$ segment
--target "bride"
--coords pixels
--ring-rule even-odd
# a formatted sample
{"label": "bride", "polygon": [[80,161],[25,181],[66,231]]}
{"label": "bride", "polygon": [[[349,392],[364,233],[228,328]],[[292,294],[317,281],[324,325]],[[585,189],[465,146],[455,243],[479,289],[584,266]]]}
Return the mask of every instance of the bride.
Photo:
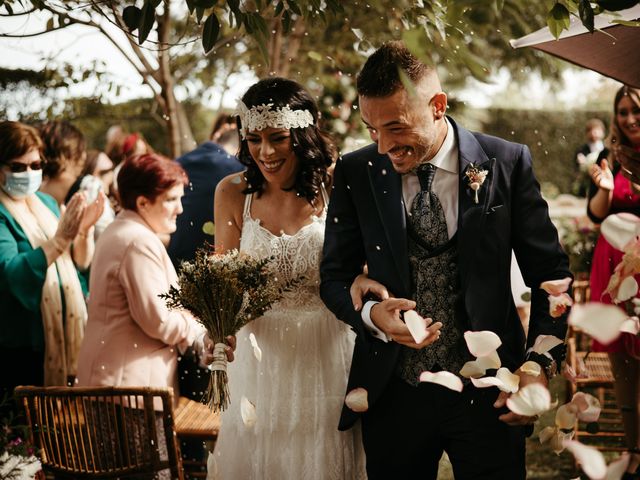
{"label": "bride", "polygon": [[[313,99],[297,82],[280,78],[269,78],[254,84],[243,96],[239,109],[241,141],[239,159],[247,168],[246,172],[228,176],[218,185],[215,196],[216,243],[223,252],[235,248],[257,257],[273,257],[282,280],[301,278],[301,283],[264,316],[246,325],[238,334],[234,361],[227,366],[232,405],[222,414],[222,425],[214,452],[210,455],[208,479],[365,479],[364,457],[359,430],[338,431],[337,426],[344,398],[354,339],[353,332],[329,312],[318,296],[319,269],[330,180],[329,173],[335,154],[331,141],[318,127],[319,114]],[[242,421],[241,403],[255,405],[255,423]],[[262,352],[261,360],[255,355],[251,340],[257,343]]]}

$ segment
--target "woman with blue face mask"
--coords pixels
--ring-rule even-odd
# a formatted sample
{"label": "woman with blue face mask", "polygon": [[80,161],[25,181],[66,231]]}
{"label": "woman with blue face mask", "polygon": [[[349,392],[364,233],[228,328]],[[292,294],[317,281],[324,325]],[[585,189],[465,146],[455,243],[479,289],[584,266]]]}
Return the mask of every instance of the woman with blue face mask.
{"label": "woman with blue face mask", "polygon": [[16,385],[65,385],[76,372],[77,357],[86,319],[85,292],[80,282],[76,265],[88,266],[93,248],[93,238],[88,233],[102,213],[105,198],[103,194],[90,205],[81,191],[70,200],[62,216],[55,200],[50,196],[38,191],[42,181],[42,170],[44,163],[42,156],[43,144],[36,129],[18,122],[0,121],[0,303],[2,310],[0,317],[0,364],[3,372],[0,376],[0,393],[11,392]]}

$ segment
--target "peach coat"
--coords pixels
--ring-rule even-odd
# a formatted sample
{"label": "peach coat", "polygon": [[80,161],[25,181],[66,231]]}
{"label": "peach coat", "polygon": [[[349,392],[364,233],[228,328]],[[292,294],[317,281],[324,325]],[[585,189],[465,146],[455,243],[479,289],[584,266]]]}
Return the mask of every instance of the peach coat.
{"label": "peach coat", "polygon": [[174,387],[174,400],[178,399],[177,352],[191,345],[196,337],[203,332],[203,328],[187,311],[169,310],[158,295],[168,291],[171,284],[177,285],[177,275],[163,244],[142,218],[135,211],[123,210],[98,239],[91,269],[88,320],[79,356],[77,382],[80,386],[133,386]]}

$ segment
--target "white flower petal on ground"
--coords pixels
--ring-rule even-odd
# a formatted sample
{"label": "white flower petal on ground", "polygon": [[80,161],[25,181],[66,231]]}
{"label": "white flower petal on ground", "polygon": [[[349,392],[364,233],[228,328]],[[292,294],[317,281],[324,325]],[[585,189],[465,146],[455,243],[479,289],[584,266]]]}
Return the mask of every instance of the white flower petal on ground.
{"label": "white flower petal on ground", "polygon": [[601,233],[608,242],[611,245],[618,250],[623,251],[625,246],[636,237],[638,231],[638,227],[640,223],[640,218],[630,213],[620,213],[609,215],[602,223],[600,229]]}
{"label": "white flower petal on ground", "polygon": [[584,332],[602,344],[607,345],[616,339],[620,334],[620,328],[628,316],[617,306],[593,302],[587,304],[575,305],[570,314],[568,320],[569,325],[576,327]]}
{"label": "white flower petal on ground", "polygon": [[567,291],[572,281],[571,277],[565,277],[564,279],[547,281],[541,283],[540,288],[546,291],[550,295],[559,295]]}
{"label": "white flower petal on ground", "polygon": [[541,374],[542,370],[541,366],[537,362],[531,361],[526,361],[520,368],[519,370],[524,373],[533,377],[537,377]]}
{"label": "white flower petal on ground", "polygon": [[552,318],[557,318],[561,316],[566,312],[567,308],[573,305],[573,301],[569,295],[565,293],[558,295],[554,296],[552,295],[548,297],[549,301],[549,311]]}
{"label": "white flower petal on ground", "polygon": [[572,398],[571,403],[576,406],[578,419],[587,423],[597,422],[601,412],[601,405],[598,399],[592,395],[582,392],[576,392]]}
{"label": "white flower petal on ground", "polygon": [[345,401],[346,406],[352,410],[352,411],[360,413],[368,410],[368,391],[363,388],[355,388],[349,392],[346,396]]}
{"label": "white flower petal on ground", "polygon": [[240,408],[241,412],[241,417],[243,422],[245,426],[249,427],[253,427],[257,420],[257,416],[255,407],[253,403],[248,400],[245,396],[242,396]]}
{"label": "white flower petal on ground", "polygon": [[460,371],[460,375],[466,378],[478,378],[484,376],[488,369],[497,369],[501,367],[501,361],[497,352],[495,351],[488,355],[480,357],[473,361],[466,362]]}
{"label": "white flower petal on ground", "polygon": [[607,468],[606,480],[620,480],[626,471],[630,460],[630,456],[628,453],[624,453],[615,460],[611,462]]}
{"label": "white flower petal on ground", "polygon": [[427,324],[426,320],[413,310],[409,310],[404,313],[404,320],[415,342],[419,344],[427,338],[429,334],[427,330]]}
{"label": "white flower petal on ground", "polygon": [[544,354],[559,345],[565,343],[560,339],[552,335],[538,335],[536,339],[532,348],[532,351],[540,354]]}
{"label": "white flower petal on ground", "polygon": [[249,338],[252,348],[253,346],[253,351],[254,355],[259,362],[261,362],[262,356],[262,351],[259,346],[255,337],[254,333],[250,333]]}
{"label": "white flower petal on ground", "polygon": [[623,322],[619,331],[629,333],[633,335],[638,335],[640,332],[640,319],[634,316],[629,318]]}
{"label": "white flower petal on ground", "polygon": [[502,343],[497,334],[491,331],[486,330],[484,331],[467,331],[463,334],[468,348],[472,355],[476,357],[483,357],[495,352]]}
{"label": "white flower petal on ground", "polygon": [[517,393],[511,395],[507,400],[507,407],[514,413],[524,416],[534,416],[545,412],[552,408],[550,391],[545,386],[539,383],[531,383],[519,389]]}
{"label": "white flower petal on ground", "polygon": [[624,278],[618,287],[618,291],[616,297],[616,302],[623,302],[635,297],[638,292],[638,284],[633,276],[629,276]]}
{"label": "white flower petal on ground", "polygon": [[459,377],[450,372],[445,371],[435,372],[430,372],[426,371],[422,372],[419,378],[420,382],[435,383],[454,391],[461,392],[463,388],[463,384]]}
{"label": "white flower petal on ground", "polygon": [[607,467],[603,455],[596,448],[584,445],[582,443],[572,440],[565,440],[563,443],[566,449],[572,453],[586,475],[593,480],[606,478],[607,472]]}

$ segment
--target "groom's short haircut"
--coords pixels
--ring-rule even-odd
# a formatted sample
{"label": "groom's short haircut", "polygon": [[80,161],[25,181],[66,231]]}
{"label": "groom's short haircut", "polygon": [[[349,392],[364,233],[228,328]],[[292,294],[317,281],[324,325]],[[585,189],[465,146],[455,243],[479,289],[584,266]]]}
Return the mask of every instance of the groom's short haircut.
{"label": "groom's short haircut", "polygon": [[401,69],[414,84],[428,74],[435,74],[435,70],[422,62],[410,52],[408,48],[400,41],[392,41],[384,44],[369,57],[357,77],[357,91],[359,95],[369,97],[385,97],[393,94],[403,86],[399,71]]}

